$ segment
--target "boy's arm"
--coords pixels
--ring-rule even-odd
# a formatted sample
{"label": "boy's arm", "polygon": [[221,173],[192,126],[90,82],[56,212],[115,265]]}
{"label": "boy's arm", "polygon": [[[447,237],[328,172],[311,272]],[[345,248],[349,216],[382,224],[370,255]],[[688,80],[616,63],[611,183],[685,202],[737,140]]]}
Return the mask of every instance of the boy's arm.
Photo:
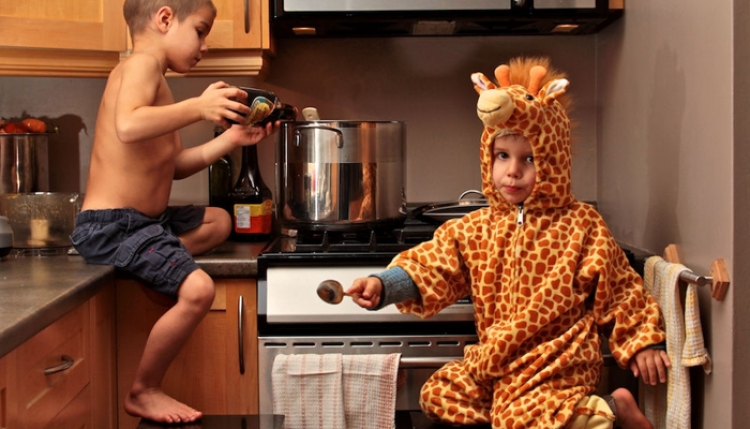
{"label": "boy's arm", "polygon": [[206,168],[225,154],[239,146],[244,146],[256,144],[269,135],[277,131],[280,123],[277,121],[275,124],[269,123],[264,127],[253,127],[241,125],[234,125],[214,139],[204,144],[194,147],[182,150],[175,160],[175,170],[174,179],[182,179],[190,176]]}
{"label": "boy's arm", "polygon": [[242,114],[250,114],[250,109],[243,103],[231,99],[244,100],[247,96],[246,92],[222,82],[213,83],[199,96],[175,103],[169,90],[159,63],[154,57],[144,54],[135,54],[122,64],[120,86],[115,103],[115,125],[118,138],[125,143],[136,142],[155,138],[175,131],[203,119],[228,127],[227,118],[240,122],[244,120]]}

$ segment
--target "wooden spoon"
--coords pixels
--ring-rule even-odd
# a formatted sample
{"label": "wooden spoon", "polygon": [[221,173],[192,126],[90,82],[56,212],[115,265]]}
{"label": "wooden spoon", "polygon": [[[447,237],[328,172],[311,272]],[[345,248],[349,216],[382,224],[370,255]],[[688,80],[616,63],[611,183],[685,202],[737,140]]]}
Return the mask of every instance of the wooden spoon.
{"label": "wooden spoon", "polygon": [[317,293],[320,298],[324,301],[330,304],[338,304],[342,302],[344,296],[352,296],[352,294],[348,294],[344,292],[343,287],[340,282],[333,280],[323,280],[317,288]]}

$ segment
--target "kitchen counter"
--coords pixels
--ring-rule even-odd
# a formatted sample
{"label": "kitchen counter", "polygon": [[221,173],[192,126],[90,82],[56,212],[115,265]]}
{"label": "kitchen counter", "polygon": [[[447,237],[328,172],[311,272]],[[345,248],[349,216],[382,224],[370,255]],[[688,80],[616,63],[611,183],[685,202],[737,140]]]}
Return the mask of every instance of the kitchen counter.
{"label": "kitchen counter", "polygon": [[[16,256],[10,255],[0,259],[0,358],[67,313],[92,297],[104,287],[115,279],[115,271],[112,267],[86,264],[80,256],[60,254],[52,256]],[[265,243],[240,243],[226,242],[210,252],[195,258],[199,265],[211,276],[217,278],[232,278],[255,277],[257,273],[257,257]]]}

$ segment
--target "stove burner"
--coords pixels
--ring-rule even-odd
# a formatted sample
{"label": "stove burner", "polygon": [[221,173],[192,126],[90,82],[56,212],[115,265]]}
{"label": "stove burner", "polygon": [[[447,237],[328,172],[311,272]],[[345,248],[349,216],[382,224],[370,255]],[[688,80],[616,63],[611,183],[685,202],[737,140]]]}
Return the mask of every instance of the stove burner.
{"label": "stove burner", "polygon": [[400,252],[431,238],[435,229],[434,225],[419,223],[411,223],[399,228],[390,229],[350,230],[324,230],[320,231],[312,230],[285,230],[282,238],[284,243],[282,252],[302,253],[309,252]]}

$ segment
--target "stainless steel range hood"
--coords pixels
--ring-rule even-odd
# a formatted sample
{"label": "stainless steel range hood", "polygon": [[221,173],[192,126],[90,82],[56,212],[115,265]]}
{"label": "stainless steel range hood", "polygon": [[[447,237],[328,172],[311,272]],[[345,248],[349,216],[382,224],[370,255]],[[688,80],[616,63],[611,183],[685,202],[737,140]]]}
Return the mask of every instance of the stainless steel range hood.
{"label": "stainless steel range hood", "polygon": [[575,35],[596,33],[623,15],[623,0],[271,0],[272,28],[275,37],[330,37],[447,36],[516,35],[568,34]]}

